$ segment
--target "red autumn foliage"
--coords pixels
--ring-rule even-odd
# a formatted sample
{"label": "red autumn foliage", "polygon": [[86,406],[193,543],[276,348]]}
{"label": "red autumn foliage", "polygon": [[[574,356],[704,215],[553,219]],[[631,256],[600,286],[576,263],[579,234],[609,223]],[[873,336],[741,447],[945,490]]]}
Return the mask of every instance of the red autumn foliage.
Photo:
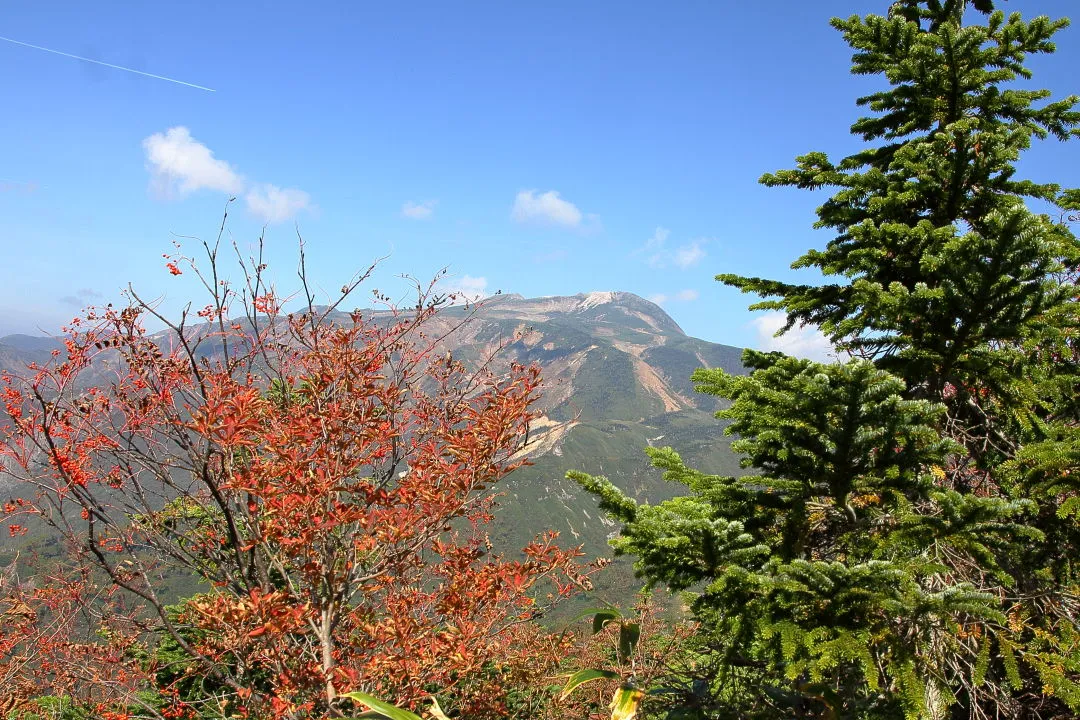
{"label": "red autumn foliage", "polygon": [[131,648],[138,642],[141,629],[111,597],[109,591],[94,587],[85,573],[75,573],[75,580],[58,574],[36,575],[31,581],[19,582],[15,563],[0,571],[0,717],[39,717],[40,709],[33,700],[45,694],[62,697],[93,711],[107,711],[109,706],[119,704],[138,705],[137,690],[145,684],[146,674],[132,662]]}
{"label": "red autumn foliage", "polygon": [[[500,715],[507,683],[530,679],[549,668],[559,642],[528,622],[547,603],[588,582],[575,560],[581,553],[556,546],[554,534],[538,538],[516,558],[493,553],[482,526],[491,517],[493,484],[526,462],[522,452],[541,382],[538,368],[514,365],[501,374],[457,362],[426,331],[445,300],[427,288],[409,310],[339,313],[334,311],[368,274],[357,277],[336,301],[319,309],[304,280],[302,309],[289,315],[265,280],[262,261],[251,264],[238,291],[218,277],[217,247],[208,247],[209,267],[204,271],[188,258],[174,258],[166,266],[173,275],[183,260],[211,293],[211,302],[197,314],[206,324],[170,323],[132,291],[129,307],[92,311],[69,329],[65,356],[23,378],[3,378],[3,399],[9,419],[0,449],[40,519],[62,531],[120,591],[134,597],[190,661],[184,677],[205,676],[206,703],[248,717],[329,717],[345,712],[338,695],[351,689],[370,692],[402,704],[416,703],[435,688],[447,691],[477,717]],[[169,613],[154,580],[167,567],[179,567],[202,578],[212,590],[185,601],[181,614]],[[195,701],[177,694],[166,716],[196,712]],[[142,324],[150,315],[168,329],[154,336]],[[553,581],[545,596],[536,583]]]}

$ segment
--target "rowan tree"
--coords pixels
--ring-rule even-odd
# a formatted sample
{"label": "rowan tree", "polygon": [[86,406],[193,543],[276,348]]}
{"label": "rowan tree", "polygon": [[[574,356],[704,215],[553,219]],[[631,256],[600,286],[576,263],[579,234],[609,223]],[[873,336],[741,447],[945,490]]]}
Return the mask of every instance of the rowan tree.
{"label": "rowan tree", "polygon": [[713,687],[714,715],[777,717],[1060,717],[1080,711],[1080,582],[1073,559],[1077,552],[1077,270],[1080,248],[1068,224],[1078,193],[1019,177],[1016,162],[1034,139],[1075,137],[1080,120],[1075,97],[1050,101],[1048,91],[1022,89],[1013,81],[1028,78],[1027,57],[1054,51],[1053,36],[1067,21],[1006,15],[990,0],[897,0],[881,15],[832,20],[853,50],[853,73],[882,76],[888,86],[857,101],[872,112],[851,127],[867,147],[837,162],[818,151],[797,158],[797,168],[764,175],[764,185],[836,191],[818,210],[817,226],[837,234],[824,249],[807,251],[792,267],[815,268],[826,278],[821,284],[799,284],[721,274],[718,281],[766,297],[751,309],[783,311],[788,324],[815,327],[852,360],[836,366],[747,351],[747,378],[705,369],[693,375],[699,389],[731,401],[722,413],[754,473],[740,479],[711,476],[686,467],[672,449],[649,451],[654,463],[693,494],[654,506],[635,504],[603,478],[576,476],[624,526],[615,550],[636,555],[638,570],[651,582],[699,590],[692,606],[720,667]]}
{"label": "rowan tree", "polygon": [[0,717],[40,717],[78,710],[106,714],[114,707],[151,707],[140,692],[146,688],[147,673],[135,660],[131,651],[138,646],[141,636],[138,622],[109,594],[109,589],[96,587],[86,573],[66,573],[63,568],[37,573],[30,579],[21,579],[14,562],[0,572]]}
{"label": "rowan tree", "polygon": [[[210,298],[204,309],[172,322],[132,290],[127,307],[93,310],[70,327],[64,352],[25,379],[4,377],[4,398],[10,422],[4,429],[3,454],[39,519],[57,529],[114,586],[140,601],[165,645],[145,663],[161,684],[162,714],[299,718],[338,716],[351,710],[341,693],[360,690],[406,705],[443,691],[477,718],[500,714],[507,684],[543,672],[558,642],[528,621],[547,602],[588,583],[574,559],[581,553],[556,546],[554,533],[539,537],[514,559],[493,552],[482,529],[493,508],[493,484],[527,461],[522,453],[541,380],[537,367],[466,368],[441,347],[442,333],[427,334],[445,297],[419,286],[415,305],[372,312],[337,310],[371,271],[350,281],[336,300],[319,307],[309,290],[301,252],[301,288],[294,313],[268,284],[262,260],[241,261],[245,280],[235,287],[219,275],[218,247],[207,245],[207,267],[181,255],[167,257],[168,272],[201,278]],[[172,607],[157,582],[165,569],[178,567],[202,579],[205,591]],[[150,334],[143,325],[148,316],[166,329]],[[554,581],[545,597],[540,580]]]}

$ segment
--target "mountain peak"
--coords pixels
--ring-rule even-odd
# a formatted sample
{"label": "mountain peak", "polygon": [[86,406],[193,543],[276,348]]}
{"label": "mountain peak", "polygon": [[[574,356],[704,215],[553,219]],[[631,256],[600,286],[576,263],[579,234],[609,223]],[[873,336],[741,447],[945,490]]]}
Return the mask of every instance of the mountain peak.
{"label": "mountain peak", "polygon": [[617,302],[617,297],[619,293],[612,291],[594,291],[592,292],[584,293],[577,296],[582,298],[580,305],[583,310],[605,304]]}
{"label": "mountain peak", "polygon": [[582,321],[604,325],[624,325],[651,332],[668,333],[681,336],[686,335],[679,326],[661,307],[633,293],[622,291],[594,291],[568,296],[545,296],[533,298],[525,298],[519,295],[502,295],[482,301],[480,313],[487,318],[514,318],[529,322],[543,322],[563,317],[578,322]]}

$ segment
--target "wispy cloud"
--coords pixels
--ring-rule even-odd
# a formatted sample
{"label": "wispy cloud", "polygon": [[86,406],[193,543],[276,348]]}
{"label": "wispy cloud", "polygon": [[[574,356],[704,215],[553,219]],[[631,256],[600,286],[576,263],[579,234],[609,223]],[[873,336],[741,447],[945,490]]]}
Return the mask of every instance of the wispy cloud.
{"label": "wispy cloud", "polygon": [[535,190],[524,190],[517,193],[511,212],[511,218],[516,222],[524,224],[534,224],[553,225],[571,228],[579,228],[582,224],[584,215],[577,206],[561,197],[559,192],[552,190],[542,193]]}
{"label": "wispy cloud", "polygon": [[187,127],[176,126],[163,133],[155,133],[144,140],[143,145],[156,190],[166,196],[177,191],[183,195],[203,189],[209,189],[231,194],[239,193],[244,185],[243,179],[227,162],[217,159],[208,147],[193,138]]}
{"label": "wispy cloud", "polygon": [[33,181],[26,182],[8,179],[4,178],[0,178],[0,192],[13,192],[17,191],[29,194],[37,191],[40,187],[38,183]]}
{"label": "wispy cloud", "polygon": [[438,201],[436,200],[429,200],[420,203],[408,201],[403,204],[401,210],[401,215],[406,218],[422,220],[430,218],[433,214]]}
{"label": "wispy cloud", "polygon": [[656,304],[662,306],[674,302],[691,302],[699,299],[699,291],[692,289],[683,289],[671,295],[664,293],[658,293],[650,295],[647,299]]}
{"label": "wispy cloud", "polygon": [[0,36],[0,40],[17,45],[77,60],[127,72],[184,86],[209,92],[217,92],[214,89],[200,85],[165,76],[150,73],[143,71],[69,53],[5,37]]}
{"label": "wispy cloud", "polygon": [[670,234],[670,230],[658,225],[650,238],[646,240],[645,244],[632,253],[636,256],[642,256],[650,267],[660,269],[672,266],[685,270],[695,266],[701,262],[707,254],[703,246],[709,241],[705,239],[696,239],[674,248],[668,246],[668,241]]}
{"label": "wispy cloud", "polygon": [[706,253],[702,247],[702,241],[696,240],[682,246],[675,250],[673,260],[674,264],[681,269],[687,269],[696,265],[705,257]]}
{"label": "wispy cloud", "polygon": [[455,296],[453,302],[476,302],[488,296],[488,280],[484,277],[476,277],[465,275],[460,278],[452,277],[446,277],[439,284],[439,291]]}
{"label": "wispy cloud", "polygon": [[254,215],[266,223],[278,223],[292,218],[299,212],[308,208],[310,204],[310,196],[304,191],[293,188],[280,188],[271,184],[262,184],[250,190],[245,198],[248,209]]}
{"label": "wispy cloud", "polygon": [[78,290],[73,294],[66,295],[59,298],[59,302],[76,307],[82,308],[92,303],[92,301],[103,298],[103,294],[95,290],[88,288],[83,288]]}
{"label": "wispy cloud", "polygon": [[638,254],[644,253],[648,254],[647,262],[651,265],[656,265],[662,260],[666,247],[667,240],[670,235],[670,230],[661,226],[657,226],[654,231],[653,235],[648,239],[643,247],[634,252]]}
{"label": "wispy cloud", "polygon": [[228,163],[216,157],[208,147],[194,138],[185,126],[176,126],[162,133],[156,133],[146,138],[143,142],[148,168],[151,174],[151,188],[163,197],[182,196],[201,190],[212,190],[231,195],[237,195],[246,191],[245,202],[248,210],[265,224],[282,222],[311,207],[309,194],[297,188],[283,188],[270,183],[250,183]]}
{"label": "wispy cloud", "polygon": [[786,323],[786,315],[781,312],[768,312],[754,318],[751,322],[757,333],[757,348],[767,351],[779,351],[789,355],[815,360],[821,362],[829,362],[837,360],[835,350],[827,338],[814,327],[794,327],[785,334],[779,336],[775,335]]}

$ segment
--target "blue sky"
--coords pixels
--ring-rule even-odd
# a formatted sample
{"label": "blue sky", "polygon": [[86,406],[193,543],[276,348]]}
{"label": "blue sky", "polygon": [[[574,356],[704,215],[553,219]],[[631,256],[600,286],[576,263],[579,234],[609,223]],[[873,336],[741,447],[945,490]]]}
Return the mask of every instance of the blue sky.
{"label": "blue sky", "polygon": [[[884,11],[886,1],[747,2],[470,2],[5,3],[0,9],[0,36],[213,89],[214,93],[0,40],[0,238],[4,252],[0,290],[0,333],[53,331],[87,302],[115,301],[128,282],[171,309],[200,295],[192,277],[168,275],[161,259],[178,235],[213,239],[231,194],[229,234],[246,252],[265,224],[269,258],[283,290],[292,286],[298,227],[306,242],[312,276],[322,288],[338,288],[356,270],[387,254],[372,287],[399,294],[403,272],[424,279],[448,265],[452,282],[470,290],[515,292],[530,296],[619,289],[658,299],[687,332],[716,342],[767,346],[769,321],[745,312],[749,299],[712,281],[718,271],[792,278],[788,265],[799,253],[830,238],[810,230],[814,208],[827,196],[759,187],[761,173],[790,166],[795,155],[814,149],[840,155],[856,147],[846,128],[858,116],[853,99],[880,81],[848,76],[850,51],[827,21],[833,15]],[[1034,60],[1035,83],[1062,95],[1079,91],[1080,28],[1060,33],[1058,54]],[[1049,141],[1028,154],[1023,171],[1035,179],[1080,186],[1080,144]],[[1075,7],[1074,0],[1012,1],[1005,8],[1059,17]]]}

